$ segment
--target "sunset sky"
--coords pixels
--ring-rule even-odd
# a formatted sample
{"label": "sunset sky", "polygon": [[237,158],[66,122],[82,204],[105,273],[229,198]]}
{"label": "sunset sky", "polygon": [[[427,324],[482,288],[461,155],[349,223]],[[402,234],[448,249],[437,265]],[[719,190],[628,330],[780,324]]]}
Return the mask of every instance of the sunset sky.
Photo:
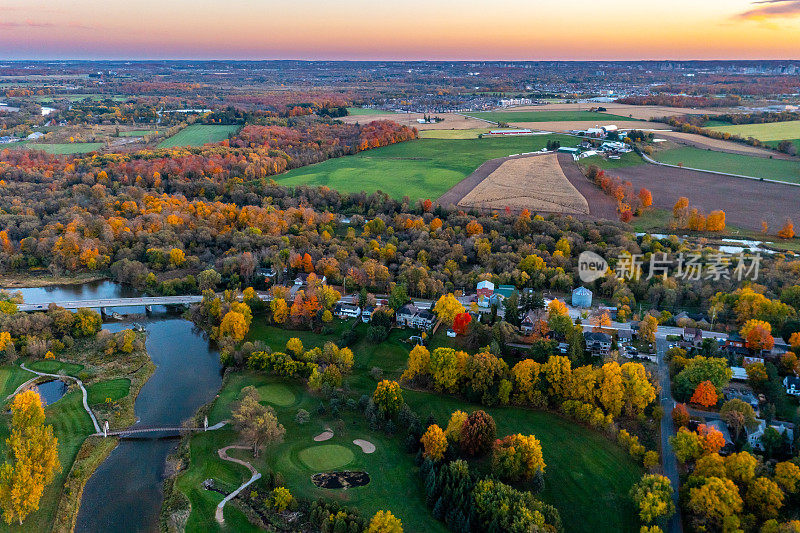
{"label": "sunset sky", "polygon": [[290,2],[271,0],[105,0],[0,0],[0,59],[123,58],[302,59],[782,59],[800,59],[800,0],[671,0],[665,3],[618,0],[557,2],[533,0],[407,0],[400,2],[365,0],[299,0]]}

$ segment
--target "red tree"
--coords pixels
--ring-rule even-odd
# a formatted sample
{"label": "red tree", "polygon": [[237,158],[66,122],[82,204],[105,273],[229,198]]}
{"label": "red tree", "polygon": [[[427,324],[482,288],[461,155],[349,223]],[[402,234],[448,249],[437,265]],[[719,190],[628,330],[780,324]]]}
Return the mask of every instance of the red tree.
{"label": "red tree", "polygon": [[702,381],[697,387],[689,403],[694,403],[703,406],[707,408],[716,405],[718,398],[715,386],[709,381]]}
{"label": "red tree", "polygon": [[459,335],[466,335],[469,325],[472,320],[472,316],[468,313],[464,312],[466,313],[461,313],[456,316],[453,323],[453,330]]}
{"label": "red tree", "polygon": [[490,451],[495,440],[496,436],[496,427],[495,422],[491,416],[482,410],[478,410],[469,415],[462,426],[461,439],[462,450],[468,455],[477,456],[482,455]]}

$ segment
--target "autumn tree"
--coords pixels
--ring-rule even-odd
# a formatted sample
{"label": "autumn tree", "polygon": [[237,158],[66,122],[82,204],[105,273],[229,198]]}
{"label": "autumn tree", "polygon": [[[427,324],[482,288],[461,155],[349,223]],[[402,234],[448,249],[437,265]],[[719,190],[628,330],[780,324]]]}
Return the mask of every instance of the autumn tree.
{"label": "autumn tree", "polygon": [[794,462],[786,461],[775,464],[774,480],[781,488],[786,493],[792,495],[797,493],[800,488],[800,468]]}
{"label": "autumn tree", "polygon": [[751,405],[738,398],[734,398],[724,403],[720,409],[720,415],[729,427],[733,428],[737,441],[742,431],[746,428],[754,428],[757,424],[754,410]]}
{"label": "autumn tree", "polygon": [[540,441],[533,435],[526,436],[519,434],[513,434],[495,442],[492,461],[493,469],[502,480],[517,481],[521,479],[529,479],[536,475],[544,472],[545,466]]}
{"label": "autumn tree", "polygon": [[445,325],[450,326],[454,323],[455,318],[459,315],[464,313],[465,309],[458,299],[451,293],[446,295],[441,296],[434,306],[433,311],[437,316]]}
{"label": "autumn tree", "polygon": [[687,508],[694,517],[696,524],[709,530],[722,530],[722,526],[729,518],[734,517],[743,510],[743,502],[736,485],[729,479],[724,479],[716,477],[709,477],[700,485],[690,489],[687,504]]}
{"label": "autumn tree", "polygon": [[689,414],[685,404],[681,403],[677,403],[673,409],[671,414],[673,421],[674,425],[678,428],[685,427],[689,425],[690,419],[690,414]]}
{"label": "autumn tree", "polygon": [[472,320],[472,316],[468,313],[464,312],[457,315],[456,316],[453,322],[453,330],[459,335],[466,335],[468,331],[469,325]]}
{"label": "autumn tree", "polygon": [[672,497],[673,493],[673,488],[668,478],[664,476],[655,474],[645,474],[639,482],[632,487],[631,492],[631,496],[638,509],[640,519],[646,524],[655,522],[669,517],[675,512],[675,508]]}
{"label": "autumn tree", "polygon": [[287,304],[285,300],[281,298],[275,298],[270,302],[270,306],[272,314],[272,319],[274,323],[278,324],[282,324],[287,320],[289,313],[289,309]]}
{"label": "autumn tree", "polygon": [[0,503],[5,521],[9,524],[16,520],[21,525],[27,516],[38,509],[40,500],[46,485],[51,482],[56,472],[60,470],[60,464],[58,458],[58,441],[54,435],[52,426],[45,425],[45,415],[40,396],[34,390],[28,390],[17,395],[11,403],[11,434],[6,440],[6,453],[8,460],[0,468]]}
{"label": "autumn tree", "polygon": [[764,520],[777,517],[779,511],[783,505],[785,496],[783,492],[776,482],[764,477],[758,477],[749,484],[745,497],[748,508],[752,509],[758,517]]}
{"label": "autumn tree", "polygon": [[484,455],[490,450],[495,439],[496,431],[495,421],[489,414],[482,410],[477,410],[470,414],[464,422],[461,432],[461,445],[462,449],[467,455],[476,456]]}
{"label": "autumn tree", "polygon": [[403,533],[402,522],[398,519],[389,511],[379,510],[372,518],[366,531],[366,533]]}
{"label": "autumn tree", "polygon": [[267,445],[282,442],[285,432],[284,426],[279,423],[274,411],[271,407],[262,405],[257,390],[252,385],[242,389],[243,398],[232,414],[234,424],[245,442],[252,447],[254,456],[258,457],[262,448]]}
{"label": "autumn tree", "polygon": [[548,317],[551,318],[558,315],[567,316],[568,314],[568,309],[565,303],[557,299],[553,299],[548,305]]}
{"label": "autumn tree", "polygon": [[703,455],[704,451],[702,439],[697,433],[691,431],[685,427],[681,427],[675,436],[669,438],[671,444],[679,461],[683,463],[694,461]]}
{"label": "autumn tree", "polygon": [[739,485],[747,485],[754,479],[758,461],[753,455],[746,451],[737,453],[733,453],[724,458],[726,477],[732,480]]}
{"label": "autumn tree", "polygon": [[715,427],[704,424],[700,424],[697,431],[701,438],[703,449],[706,454],[718,453],[725,445],[725,440],[723,434],[717,429]]}
{"label": "autumn tree", "polygon": [[639,324],[639,338],[653,344],[655,341],[655,336],[658,329],[658,320],[648,313]]}
{"label": "autumn tree", "polygon": [[225,314],[220,324],[220,336],[224,337],[228,337],[238,342],[242,341],[245,337],[249,329],[245,316],[241,313],[236,311],[230,311]]}
{"label": "autumn tree", "polygon": [[372,398],[375,405],[379,408],[381,412],[390,417],[397,413],[400,409],[404,402],[402,395],[400,386],[397,382],[389,380],[382,380],[377,386]]}
{"label": "autumn tree", "polygon": [[793,223],[791,219],[787,219],[784,224],[782,228],[778,231],[777,236],[784,239],[790,239],[794,237],[795,233],[793,226]]}
{"label": "autumn tree", "polygon": [[653,202],[652,194],[649,190],[645,188],[641,188],[639,191],[638,196],[642,207],[645,208],[651,206]]}
{"label": "autumn tree", "polygon": [[684,197],[680,197],[674,205],[673,208],[673,217],[676,219],[682,219],[686,217],[688,211],[689,203],[688,198]]}
{"label": "autumn tree", "polygon": [[762,320],[750,319],[743,326],[740,330],[740,334],[746,341],[747,347],[754,350],[771,350],[774,345],[774,339],[771,334],[772,329],[770,323]]}
{"label": "autumn tree", "polygon": [[717,404],[718,400],[716,389],[710,381],[702,381],[697,387],[689,402],[708,408]]}
{"label": "autumn tree", "polygon": [[452,413],[445,431],[445,436],[450,440],[454,442],[458,442],[461,440],[461,436],[465,421],[467,420],[468,416],[464,411],[457,410]]}
{"label": "autumn tree", "polygon": [[427,428],[420,440],[423,446],[423,455],[428,458],[434,461],[438,461],[443,458],[448,446],[447,439],[443,430],[438,425],[434,424]]}
{"label": "autumn tree", "polygon": [[710,212],[706,220],[706,230],[711,231],[723,231],[726,226],[726,216],[724,211],[720,210]]}

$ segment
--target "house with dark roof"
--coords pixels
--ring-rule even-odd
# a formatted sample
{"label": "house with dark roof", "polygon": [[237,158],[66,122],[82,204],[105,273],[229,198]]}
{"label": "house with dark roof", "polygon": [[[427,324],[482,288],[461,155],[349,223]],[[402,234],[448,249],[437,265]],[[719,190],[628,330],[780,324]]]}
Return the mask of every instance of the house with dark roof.
{"label": "house with dark roof", "polygon": [[584,334],[584,338],[587,350],[588,350],[595,356],[604,356],[608,354],[611,347],[612,341],[611,336],[603,332],[589,332]]}
{"label": "house with dark roof", "polygon": [[786,376],[783,381],[784,388],[788,394],[795,396],[800,396],[800,378],[793,376]]}
{"label": "house with dark roof", "polygon": [[413,327],[412,321],[414,317],[418,314],[420,310],[412,303],[408,303],[399,308],[396,313],[396,321],[399,326]]}

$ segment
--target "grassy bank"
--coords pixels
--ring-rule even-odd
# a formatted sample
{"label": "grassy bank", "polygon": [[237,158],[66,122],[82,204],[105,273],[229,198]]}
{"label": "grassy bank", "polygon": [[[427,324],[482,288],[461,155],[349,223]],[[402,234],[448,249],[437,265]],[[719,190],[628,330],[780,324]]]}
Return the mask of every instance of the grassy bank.
{"label": "grassy bank", "polygon": [[800,183],[800,162],[789,160],[772,159],[700,149],[692,147],[681,147],[656,152],[653,158],[664,163],[705,170],[783,181],[794,183]]}

